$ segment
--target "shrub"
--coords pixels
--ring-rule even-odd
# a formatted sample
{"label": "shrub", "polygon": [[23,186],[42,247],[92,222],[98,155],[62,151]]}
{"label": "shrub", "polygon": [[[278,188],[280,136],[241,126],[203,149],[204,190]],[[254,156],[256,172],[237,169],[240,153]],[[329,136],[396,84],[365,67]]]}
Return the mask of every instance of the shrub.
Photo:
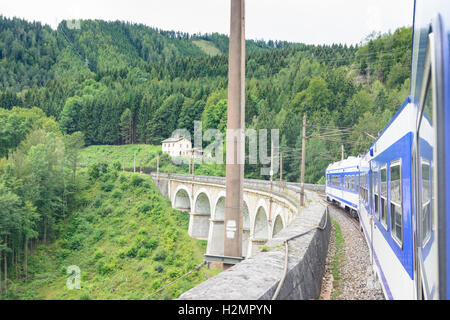
{"label": "shrub", "polygon": [[121,173],[119,177],[120,184],[121,182],[122,184],[126,182],[128,182],[128,178],[126,174],[122,173]]}
{"label": "shrub", "polygon": [[136,257],[138,251],[138,247],[137,246],[133,246],[129,248],[127,252],[127,256],[132,257],[132,258]]}
{"label": "shrub", "polygon": [[59,251],[57,255],[58,259],[63,260],[65,259],[70,255],[71,251],[66,249],[63,249],[59,250]]}
{"label": "shrub", "polygon": [[162,248],[159,248],[155,253],[153,259],[153,260],[158,261],[164,261],[166,259],[167,255],[166,251]]}
{"label": "shrub", "polygon": [[102,260],[101,260],[97,262],[96,267],[97,272],[101,275],[106,275],[110,273],[114,270],[115,266],[115,264],[113,263],[107,264]]}
{"label": "shrub", "polygon": [[113,212],[113,208],[112,207],[108,205],[109,206],[106,206],[103,210],[103,216],[106,216],[112,213]]}
{"label": "shrub", "polygon": [[150,202],[145,202],[141,204],[138,207],[138,211],[141,213],[146,213],[153,209],[153,204]]}
{"label": "shrub", "polygon": [[94,180],[98,179],[100,175],[100,171],[98,163],[95,164],[90,166],[89,166],[88,170],[88,174],[90,178]]}
{"label": "shrub", "polygon": [[150,250],[156,249],[158,246],[158,241],[154,238],[149,238],[145,243],[145,248],[149,249]]}
{"label": "shrub", "polygon": [[161,282],[157,280],[156,280],[154,281],[153,281],[151,286],[152,288],[152,290],[158,290],[161,286]]}
{"label": "shrub", "polygon": [[128,251],[124,249],[119,252],[119,256],[122,260],[123,259],[127,256]]}
{"label": "shrub", "polygon": [[154,270],[159,273],[161,273],[165,270],[164,269],[163,265],[159,264],[157,264],[156,266],[155,264]]}
{"label": "shrub", "polygon": [[113,164],[113,169],[117,171],[120,171],[122,168],[122,166],[120,162],[119,161],[115,161]]}
{"label": "shrub", "polygon": [[74,251],[77,250],[81,249],[83,246],[83,240],[84,240],[80,234],[77,234],[73,236],[69,242],[69,249]]}
{"label": "shrub", "polygon": [[100,249],[96,250],[94,254],[94,258],[97,260],[103,257],[103,253],[102,250],[98,250]]}
{"label": "shrub", "polygon": [[137,175],[133,175],[131,179],[131,184],[135,187],[137,187],[141,185],[144,181],[144,179]]}
{"label": "shrub", "polygon": [[144,248],[142,248],[138,250],[137,257],[140,258],[145,258],[147,256],[148,250]]}
{"label": "shrub", "polygon": [[138,232],[139,235],[147,235],[148,233],[146,228],[140,228]]}
{"label": "shrub", "polygon": [[105,232],[104,230],[96,230],[93,237],[93,241],[96,242],[100,241],[103,237]]}
{"label": "shrub", "polygon": [[94,207],[97,208],[101,207],[101,206],[103,202],[104,201],[100,198],[96,198],[93,204]]}
{"label": "shrub", "polygon": [[90,296],[88,292],[83,292],[80,296],[80,300],[90,300]]}
{"label": "shrub", "polygon": [[117,199],[121,199],[122,197],[122,193],[118,190],[117,189],[113,191],[111,195],[113,198]]}
{"label": "shrub", "polygon": [[114,188],[114,184],[110,182],[106,182],[101,185],[101,189],[102,191],[109,192]]}

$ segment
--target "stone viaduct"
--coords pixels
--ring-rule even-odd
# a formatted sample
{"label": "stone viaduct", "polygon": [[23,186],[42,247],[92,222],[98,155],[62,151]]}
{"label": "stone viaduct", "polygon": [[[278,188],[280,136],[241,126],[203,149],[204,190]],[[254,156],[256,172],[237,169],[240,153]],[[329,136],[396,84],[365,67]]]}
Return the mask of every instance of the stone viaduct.
{"label": "stone viaduct", "polygon": [[[208,241],[206,255],[224,256],[224,225],[225,203],[225,178],[221,177],[183,175],[177,174],[160,174],[152,173],[152,178],[163,195],[171,200],[173,208],[184,211],[190,215],[189,230],[189,235],[194,238]],[[245,179],[244,186],[244,200],[241,225],[242,233],[242,250],[243,257],[248,257],[255,253],[259,246],[263,245],[270,240],[283,229],[291,223],[299,211],[300,185],[295,183],[275,182],[260,180]],[[323,186],[305,185],[305,189],[317,191],[323,190]]]}

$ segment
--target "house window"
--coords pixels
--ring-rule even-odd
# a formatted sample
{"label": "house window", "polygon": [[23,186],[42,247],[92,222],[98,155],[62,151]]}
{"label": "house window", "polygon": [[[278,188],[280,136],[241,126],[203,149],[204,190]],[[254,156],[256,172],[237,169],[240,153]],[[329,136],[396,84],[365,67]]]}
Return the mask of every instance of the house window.
{"label": "house window", "polygon": [[402,199],[402,186],[401,165],[401,161],[400,159],[391,163],[390,168],[390,194],[391,228],[391,233],[394,239],[401,245],[403,240],[402,233],[403,222]]}

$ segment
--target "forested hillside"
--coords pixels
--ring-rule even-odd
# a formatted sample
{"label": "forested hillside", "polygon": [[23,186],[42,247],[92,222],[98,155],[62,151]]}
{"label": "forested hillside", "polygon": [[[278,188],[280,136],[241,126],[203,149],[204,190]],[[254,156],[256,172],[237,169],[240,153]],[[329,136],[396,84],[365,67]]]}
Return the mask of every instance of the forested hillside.
{"label": "forested hillside", "polygon": [[[138,166],[155,171],[157,158],[163,172],[187,172],[188,165],[175,166],[166,155],[161,154],[160,143],[176,129],[187,128],[192,134],[195,120],[203,121],[203,130],[214,128],[226,133],[227,107],[228,36],[219,34],[190,34],[155,29],[139,24],[93,20],[81,21],[79,29],[69,28],[65,21],[55,30],[36,22],[0,17],[0,296],[10,298],[141,298],[190,269],[200,260],[205,248],[203,243],[187,238],[187,217],[171,209],[148,180],[136,175],[120,172],[123,165],[130,170],[135,151]],[[279,41],[247,41],[246,74],[246,129],[280,129],[284,179],[295,182],[299,178],[302,117],[307,114],[307,135],[306,182],[315,183],[323,181],[323,172],[329,163],[340,158],[342,144],[348,155],[356,155],[368,148],[377,134],[387,123],[408,95],[411,52],[411,28],[401,28],[391,34],[371,35],[359,46],[332,45],[317,46]],[[63,289],[68,264],[80,265],[86,286],[76,292]],[[171,292],[161,292],[156,298],[172,298],[204,279],[204,274],[196,274],[188,281],[180,282]],[[197,164],[196,174],[224,175],[224,165]],[[245,177],[268,178],[260,175],[260,165],[246,164]],[[134,236],[119,234],[124,230]]]}
{"label": "forested hillside", "polygon": [[[142,143],[158,144],[178,128],[186,128],[193,132],[193,120],[203,120],[203,129],[214,128],[225,130],[227,102],[227,61],[228,37],[220,34],[196,35],[153,29],[143,25],[121,22],[81,21],[80,29],[70,29],[62,22],[56,31],[46,26],[17,19],[0,18],[0,76],[1,81],[0,106],[6,109],[16,106],[41,108],[47,116],[53,116],[63,133],[84,132],[86,145]],[[328,163],[339,158],[341,145],[345,145],[346,155],[353,155],[363,151],[370,145],[371,139],[367,134],[376,136],[408,95],[411,36],[411,28],[400,28],[392,34],[372,35],[359,47],[341,45],[317,46],[274,41],[247,41],[246,84],[246,128],[264,129],[279,128],[284,159],[284,177],[290,181],[298,181],[300,160],[301,120],[304,113],[308,118],[307,167],[306,181],[315,183],[321,178]],[[246,176],[260,178],[259,166],[247,165]]]}

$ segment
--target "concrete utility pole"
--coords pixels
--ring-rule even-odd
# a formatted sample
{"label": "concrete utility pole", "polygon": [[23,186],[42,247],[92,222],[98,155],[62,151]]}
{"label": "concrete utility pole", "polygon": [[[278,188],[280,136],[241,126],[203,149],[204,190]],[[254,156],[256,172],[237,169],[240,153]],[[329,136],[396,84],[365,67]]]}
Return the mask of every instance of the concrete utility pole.
{"label": "concrete utility pole", "polygon": [[273,140],[271,138],[271,159],[270,176],[270,181],[271,189],[272,191],[273,177],[273,172],[274,174],[273,170],[274,154]]}
{"label": "concrete utility pole", "polygon": [[304,179],[306,151],[306,115],[304,115],[303,118],[302,139],[302,147],[301,168],[301,174],[300,181],[301,185],[300,198],[300,206],[304,206]]}
{"label": "concrete utility pole", "polygon": [[157,181],[159,181],[159,155],[157,155],[157,160],[156,158],[157,162]]}
{"label": "concrete utility pole", "polygon": [[190,155],[189,160],[189,176],[191,173],[191,163],[192,155]]}
{"label": "concrete utility pole", "polygon": [[284,180],[283,179],[283,154],[281,151],[280,156],[280,181]]}
{"label": "concrete utility pole", "polygon": [[341,145],[341,160],[344,160],[344,145]]}
{"label": "concrete utility pole", "polygon": [[[227,136],[226,175],[225,225],[224,232],[224,256],[242,259],[242,231],[240,227],[243,204],[243,195],[244,163],[242,163],[245,139],[244,133],[245,123],[245,0],[231,0],[231,17],[230,21],[228,91],[228,116],[227,129],[234,133],[239,132],[239,134]],[[232,266],[232,263],[223,263],[223,269],[225,270]]]}

